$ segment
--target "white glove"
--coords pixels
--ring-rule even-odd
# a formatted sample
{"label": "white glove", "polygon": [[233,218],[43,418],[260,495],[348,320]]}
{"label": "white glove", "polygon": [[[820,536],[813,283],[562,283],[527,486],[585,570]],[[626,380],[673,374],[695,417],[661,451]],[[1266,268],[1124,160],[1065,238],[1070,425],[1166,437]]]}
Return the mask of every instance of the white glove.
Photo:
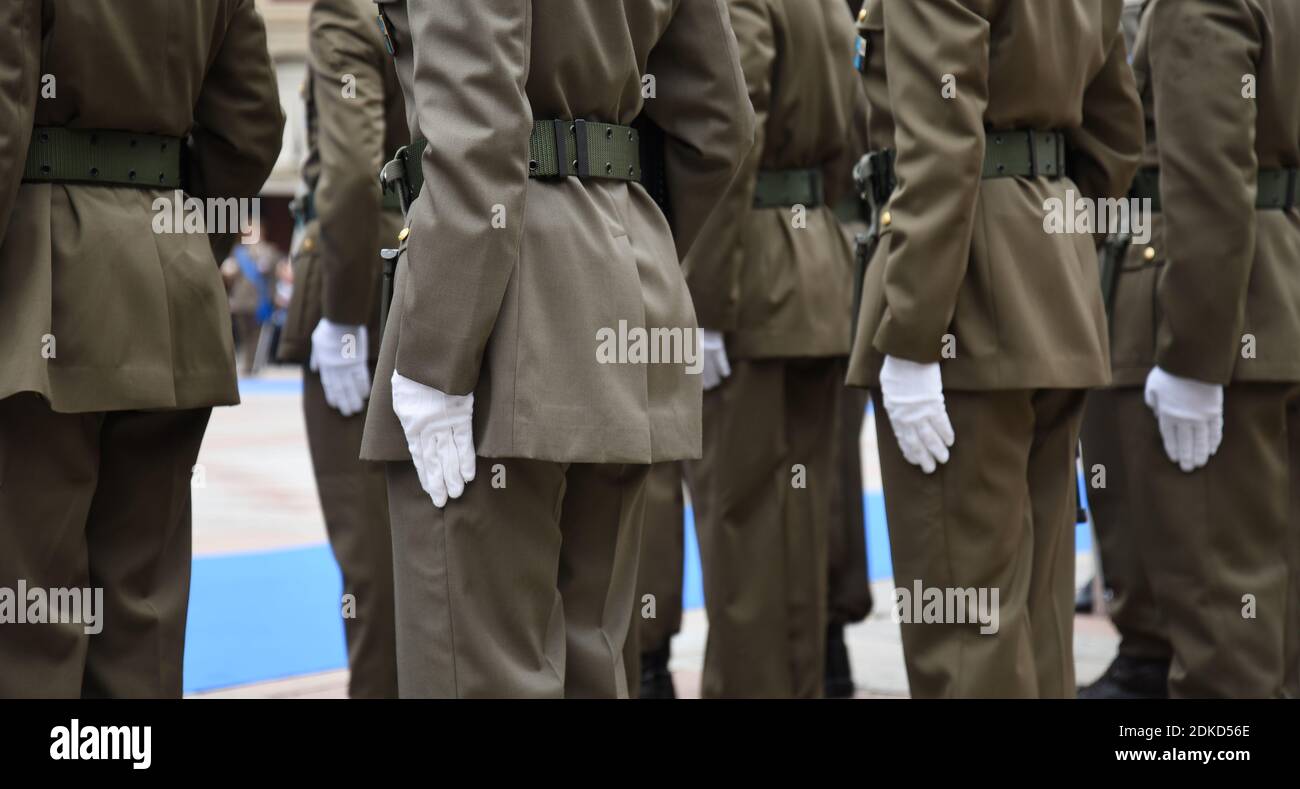
{"label": "white glove", "polygon": [[310,370],[319,372],[326,402],[345,416],[351,416],[361,412],[369,396],[371,385],[368,366],[368,335],[366,327],[338,324],[322,318],[311,335]]}
{"label": "white glove", "polygon": [[725,347],[723,333],[713,330],[701,329],[702,375],[703,390],[707,391],[716,387],[731,374],[731,370]]}
{"label": "white glove", "polygon": [[920,466],[924,473],[930,474],[949,459],[949,450],[956,438],[946,411],[939,363],[922,364],[886,355],[880,375],[884,404],[902,453],[909,463]]}
{"label": "white glove", "polygon": [[1145,386],[1145,402],[1155,412],[1166,452],[1171,461],[1177,463],[1184,472],[1191,472],[1206,465],[1210,456],[1214,455],[1221,444],[1223,432],[1223,387],[1173,375],[1156,366],[1149,374]]}
{"label": "white glove", "polygon": [[438,509],[443,507],[449,498],[457,498],[462,495],[465,485],[475,477],[475,452],[472,429],[473,393],[461,396],[450,395],[402,376],[395,371],[392,377],[393,409],[403,427],[409,450],[423,488]]}

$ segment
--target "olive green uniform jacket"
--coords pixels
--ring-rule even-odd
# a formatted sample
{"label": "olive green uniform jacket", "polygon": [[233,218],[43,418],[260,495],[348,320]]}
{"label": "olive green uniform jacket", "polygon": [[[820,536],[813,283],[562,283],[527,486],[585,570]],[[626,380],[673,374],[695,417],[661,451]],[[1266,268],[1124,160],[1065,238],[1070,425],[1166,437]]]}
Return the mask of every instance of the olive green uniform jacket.
{"label": "olive green uniform jacket", "polygon": [[[475,440],[479,455],[569,462],[648,463],[700,455],[701,383],[683,364],[601,364],[598,354],[602,332],[643,329],[693,329],[698,325],[678,259],[695,245],[705,221],[753,144],[753,117],[724,0],[492,0],[434,4],[396,0],[379,4],[391,18],[411,132],[430,140],[423,158],[424,189],[408,213],[410,235],[398,274],[368,418],[364,457],[401,461],[409,457],[401,426],[392,411],[389,380],[393,371],[449,394],[475,394]],[[629,125],[643,112],[664,130],[674,230],[641,185],[611,180],[529,180],[528,145],[533,119],[584,119]]]}
{"label": "olive green uniform jacket", "polygon": [[[866,76],[872,148],[896,148],[899,185],[888,205],[890,219],[868,268],[849,378],[851,385],[872,385],[884,354],[923,363],[941,362],[945,389],[1081,388],[1105,384],[1110,376],[1106,326],[1093,236],[1044,232],[1045,201],[1053,197],[1118,198],[1126,193],[1137,166],[1143,137],[1141,111],[1120,30],[1121,0],[871,0],[858,24],[869,48]],[[981,178],[986,139],[1002,130],[1030,129],[1063,131],[1070,154],[1069,178]]]}
{"label": "olive green uniform jacket", "polygon": [[[689,284],[703,327],[725,331],[728,356],[736,358],[843,356],[849,352],[853,256],[832,209],[847,185],[845,176],[851,169],[852,128],[855,112],[861,112],[859,81],[850,64],[855,30],[840,0],[730,0],[729,6],[750,98],[757,118],[756,143],[707,225],[703,239],[684,261]],[[761,171],[812,170],[821,174],[826,190],[824,204],[755,208],[755,192]]]}
{"label": "olive green uniform jacket", "polygon": [[280,359],[303,362],[310,356],[310,335],[323,316],[338,324],[369,326],[369,359],[376,359],[380,339],[379,304],[382,270],[379,249],[398,246],[397,235],[402,227],[400,213],[382,210],[378,172],[397,148],[409,142],[401,90],[391,56],[387,53],[377,22],[373,0],[316,0],[309,15],[309,68],[303,91],[307,109],[308,156],[304,166],[304,180],[313,200],[316,217],[307,223],[294,263],[295,289],[278,351]]}
{"label": "olive green uniform jacket", "polygon": [[[5,3],[4,17],[18,14],[17,25],[0,24],[5,45],[0,47],[0,102],[19,104],[19,112],[0,112],[0,210],[8,217],[0,235],[0,399],[25,390],[43,395],[57,412],[203,407],[238,402],[227,301],[213,252],[231,241],[200,234],[154,232],[155,199],[174,200],[174,190],[75,184],[19,184],[31,125],[117,130],[187,138],[182,177],[187,195],[197,198],[252,198],[261,188],[280,149],[283,121],[263,23],[251,0],[194,0],[184,12],[169,0],[42,0],[43,25],[35,25],[31,3]],[[105,53],[131,53],[123,56],[83,57],[88,41]]]}
{"label": "olive green uniform jacket", "polygon": [[1150,244],[1132,245],[1117,283],[1112,331],[1114,376],[1117,385],[1140,385],[1154,364],[1175,375],[1221,384],[1237,381],[1300,382],[1300,211],[1255,209],[1258,170],[1300,167],[1300,105],[1296,85],[1300,54],[1293,32],[1300,29],[1300,5],[1285,0],[1153,1],[1144,14],[1133,61],[1149,131],[1142,167],[1158,167],[1163,210],[1155,214]]}

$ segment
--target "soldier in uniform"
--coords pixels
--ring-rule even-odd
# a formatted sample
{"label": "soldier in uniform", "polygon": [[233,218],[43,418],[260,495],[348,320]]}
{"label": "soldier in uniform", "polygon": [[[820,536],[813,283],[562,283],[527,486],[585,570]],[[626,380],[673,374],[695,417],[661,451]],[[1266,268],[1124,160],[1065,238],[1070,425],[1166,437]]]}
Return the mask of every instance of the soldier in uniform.
{"label": "soldier in uniform", "polygon": [[1136,559],[1144,572],[1172,654],[1167,688],[1171,697],[1275,697],[1294,693],[1297,591],[1296,549],[1300,527],[1295,491],[1300,477],[1300,271],[1300,212],[1296,210],[1297,170],[1300,166],[1300,94],[1293,79],[1300,70],[1300,7],[1288,0],[1152,0],[1144,14],[1133,61],[1150,135],[1131,195],[1152,201],[1151,241],[1131,245],[1115,278],[1112,337],[1114,383],[1105,403],[1117,425],[1131,506]]}
{"label": "soldier in uniform", "polygon": [[[700,450],[700,377],[689,372],[696,321],[679,261],[700,237],[703,223],[752,144],[753,121],[723,0],[496,0],[434,4],[393,0],[378,3],[403,86],[418,165],[403,179],[414,193],[364,437],[363,456],[386,461],[394,546],[399,690],[402,696],[627,697],[622,653],[633,614],[644,490],[649,464],[696,457]],[[675,233],[641,184],[640,131],[630,127],[642,115],[663,129],[665,170]],[[648,355],[631,344],[652,333],[691,350]]]}
{"label": "soldier in uniform", "polygon": [[0,114],[0,433],[0,587],[102,591],[98,633],[79,623],[0,626],[0,696],[180,697],[191,556],[191,474],[212,407],[238,402],[231,327],[218,264],[234,239],[162,222],[180,196],[219,201],[255,197],[280,151],[283,118],[262,20],[250,0],[137,0],[26,0],[5,4],[0,63],[3,100],[19,110]]}
{"label": "soldier in uniform", "polygon": [[[1040,3],[1023,0],[882,0],[868,4],[859,18],[859,66],[865,73],[872,146],[879,149],[892,183],[878,221],[882,232],[867,271],[848,383],[872,387],[896,586],[908,676],[914,697],[1073,697],[1075,690],[1072,648],[1076,445],[1086,389],[1109,380],[1106,326],[1093,236],[1044,232],[1046,201],[1122,197],[1136,168],[1143,137],[1140,107],[1120,31],[1121,0]],[[950,600],[949,609],[920,615],[921,598]]]}
{"label": "soldier in uniform", "polygon": [[350,665],[350,694],[354,699],[397,696],[391,542],[383,465],[359,459],[367,400],[380,337],[381,246],[391,244],[402,227],[401,208],[393,192],[381,195],[378,176],[381,166],[409,141],[400,86],[376,22],[372,0],[316,0],[309,15],[309,70],[304,88],[308,141],[304,178],[307,189],[297,204],[303,234],[294,258],[296,285],[280,344],[280,358],[303,364],[304,414],[318,493],[333,551],[342,571],[345,596],[354,609],[344,613]]}
{"label": "soldier in uniform", "polygon": [[833,211],[849,141],[857,78],[845,64],[854,36],[841,1],[731,0],[728,4],[759,129],[755,147],[684,266],[705,335],[704,457],[688,467],[701,554],[709,628],[702,691],[705,697],[820,697],[822,693],[827,628],[827,538],[838,481],[836,426],[850,336],[851,253]]}
{"label": "soldier in uniform", "polygon": [[[1125,458],[1122,439],[1129,431],[1146,429],[1149,414],[1136,413],[1137,424],[1127,424],[1117,418],[1116,390],[1100,389],[1089,394],[1081,431],[1084,469],[1088,487],[1088,502],[1092,515],[1102,578],[1106,589],[1106,611],[1121,637],[1116,657],[1097,681],[1079,690],[1079,698],[1161,698],[1167,696],[1167,681],[1171,651],[1155,601],[1136,546],[1136,520],[1143,517],[1131,488],[1142,483],[1143,471]],[[1144,0],[1125,0],[1122,26],[1131,61]]]}

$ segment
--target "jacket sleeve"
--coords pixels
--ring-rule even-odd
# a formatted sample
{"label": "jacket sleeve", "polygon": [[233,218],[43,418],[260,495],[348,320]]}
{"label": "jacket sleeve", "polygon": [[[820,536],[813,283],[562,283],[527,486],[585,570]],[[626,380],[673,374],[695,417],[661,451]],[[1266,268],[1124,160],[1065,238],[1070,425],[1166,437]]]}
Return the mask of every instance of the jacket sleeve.
{"label": "jacket sleeve", "polygon": [[[520,252],[528,172],[526,158],[516,152],[527,150],[533,115],[525,90],[529,52],[531,0],[482,0],[432,3],[423,1],[407,3],[414,59],[412,104],[422,133],[428,141],[422,161],[425,187],[409,212],[408,274],[395,365],[399,374],[449,394],[465,395],[476,387],[483,355]],[[504,211],[504,227],[492,223]]]}
{"label": "jacket sleeve", "polygon": [[757,179],[763,155],[764,133],[772,92],[772,69],[776,56],[772,14],[766,0],[730,0],[728,7],[737,44],[742,72],[754,118],[752,145],[739,147],[738,154],[747,152],[734,176],[710,212],[703,208],[708,219],[700,231],[699,243],[694,244],[684,262],[685,274],[701,327],[723,331],[735,329],[738,308],[743,242],[753,204]]}
{"label": "jacket sleeve", "polygon": [[1132,69],[1128,62],[1125,40],[1116,28],[1107,58],[1102,68],[1088,85],[1083,99],[1081,128],[1067,131],[1067,146],[1071,156],[1069,173],[1081,194],[1093,200],[1124,197],[1138,168],[1145,140],[1144,116]]}
{"label": "jacket sleeve", "polygon": [[377,175],[384,162],[386,69],[389,61],[373,22],[358,15],[355,3],[336,0],[316,0],[309,18],[309,65],[313,73],[313,96],[318,118],[317,137],[321,171],[314,199],[320,224],[319,257],[322,273],[322,308],[325,319],[353,326],[367,323],[373,310],[373,285],[378,269],[378,251],[384,242],[396,245],[396,239],[379,239],[382,196]]}
{"label": "jacket sleeve", "polygon": [[[884,274],[884,288],[887,307],[872,344],[882,353],[922,363],[940,361],[942,338],[953,317],[958,293],[968,265],[985,148],[984,114],[988,104],[990,10],[993,0],[884,0],[885,55],[890,101],[895,117],[896,170],[899,186],[890,203],[892,236]],[[947,74],[955,77],[955,95],[947,99],[940,90]]]}
{"label": "jacket sleeve", "polygon": [[[720,201],[727,200],[726,206],[747,205],[741,193],[728,194],[728,188],[754,144],[755,123],[736,40],[725,0],[683,0],[648,60],[648,71],[656,77],[657,96],[646,100],[644,113],[665,131],[667,180],[674,222],[674,237],[679,255],[683,260],[701,326],[725,330],[734,324],[738,282],[737,229],[712,216]],[[763,2],[749,0],[735,3],[735,13],[747,30],[763,26]],[[749,65],[754,68],[763,55],[748,48]],[[727,238],[713,236],[721,231]]]}
{"label": "jacket sleeve", "polygon": [[39,85],[42,3],[38,0],[10,0],[0,11],[0,242],[3,240],[21,183],[34,121],[35,104]]}
{"label": "jacket sleeve", "polygon": [[1157,2],[1151,9],[1149,51],[1156,128],[1159,136],[1160,187],[1165,228],[1166,266],[1156,291],[1161,315],[1157,333],[1156,364],[1172,374],[1224,385],[1231,379],[1243,328],[1247,290],[1255,254],[1258,162],[1255,150],[1256,103],[1243,95],[1243,75],[1256,74],[1261,50],[1261,34],[1245,0],[1183,0],[1177,3]]}
{"label": "jacket sleeve", "polygon": [[[265,25],[252,0],[237,0],[231,5],[226,30],[213,32],[220,38],[197,101],[186,170],[187,193],[198,198],[254,198],[268,178],[281,149],[284,123],[275,72],[268,52]],[[235,240],[234,234],[211,236],[216,260],[224,260]]]}

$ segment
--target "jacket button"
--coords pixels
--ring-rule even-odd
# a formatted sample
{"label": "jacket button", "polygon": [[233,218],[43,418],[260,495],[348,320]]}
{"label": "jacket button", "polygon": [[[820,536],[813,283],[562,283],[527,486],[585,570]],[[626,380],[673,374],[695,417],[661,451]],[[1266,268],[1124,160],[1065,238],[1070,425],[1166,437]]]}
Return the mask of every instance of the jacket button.
{"label": "jacket button", "polygon": [[892,221],[892,213],[889,211],[883,211],[881,218],[881,222],[882,226],[887,226],[891,225]]}
{"label": "jacket button", "polygon": [[1143,256],[1146,261],[1152,261],[1156,256],[1156,250],[1152,247],[1147,247],[1144,252]]}
{"label": "jacket button", "polygon": [[408,237],[410,233],[409,227],[404,227],[399,233],[397,238],[399,242],[405,241]]}
{"label": "jacket button", "polygon": [[302,247],[303,251],[309,252],[313,250],[315,245],[313,239],[309,237],[303,239],[302,243]]}

